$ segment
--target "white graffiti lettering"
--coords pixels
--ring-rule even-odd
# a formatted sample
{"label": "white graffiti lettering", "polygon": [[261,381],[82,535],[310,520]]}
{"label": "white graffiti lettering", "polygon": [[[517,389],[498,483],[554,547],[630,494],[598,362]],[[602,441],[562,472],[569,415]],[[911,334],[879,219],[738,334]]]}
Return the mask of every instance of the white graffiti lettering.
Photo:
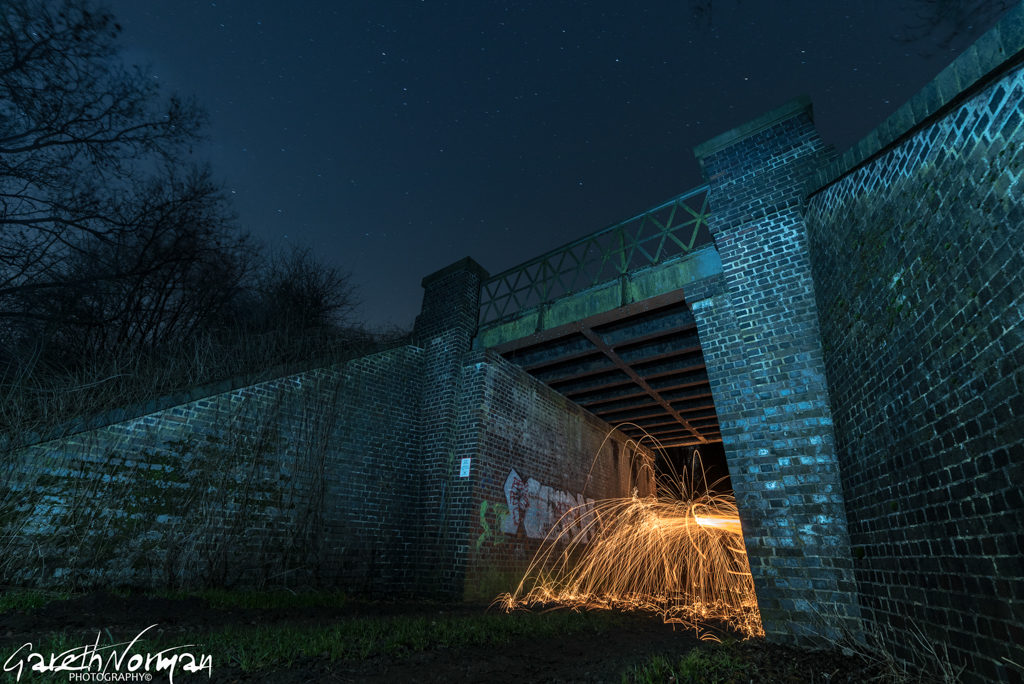
{"label": "white graffiti lettering", "polygon": [[501,531],[508,534],[518,534],[520,528],[529,538],[542,539],[552,532],[557,535],[564,531],[580,534],[583,542],[589,537],[589,523],[594,501],[579,494],[574,495],[541,483],[533,478],[523,481],[513,468],[506,479],[504,489],[509,511],[501,523]]}

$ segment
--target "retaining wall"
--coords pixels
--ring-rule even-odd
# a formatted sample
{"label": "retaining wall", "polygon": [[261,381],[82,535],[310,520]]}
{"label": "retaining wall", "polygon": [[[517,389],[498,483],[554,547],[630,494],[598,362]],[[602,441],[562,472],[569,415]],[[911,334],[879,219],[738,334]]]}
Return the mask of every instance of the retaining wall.
{"label": "retaining wall", "polygon": [[[472,279],[480,267],[463,261],[428,282],[427,300],[435,294],[442,305],[424,305],[424,320],[436,315],[436,326],[419,325],[420,343],[207,396],[124,420],[114,411],[107,424],[8,453],[0,473],[0,584],[66,587],[110,587],[313,585],[338,587],[358,593],[456,596],[489,601],[501,592],[513,590],[539,541],[571,502],[630,493],[622,435],[613,436],[604,451],[599,447],[612,428],[493,353],[469,351],[475,318],[456,325],[448,316],[460,313],[453,291],[466,284],[463,305],[476,311]],[[529,498],[526,527],[510,525],[503,486],[514,468]]]}
{"label": "retaining wall", "polygon": [[15,451],[4,460],[0,508],[3,583],[67,586],[150,586],[329,583],[371,589],[386,584],[407,588],[414,574],[409,568],[416,560],[411,509],[418,497],[414,479],[406,486],[404,476],[416,456],[418,395],[402,390],[419,382],[422,350],[405,346],[322,369],[316,369],[220,393]]}
{"label": "retaining wall", "polygon": [[[1019,56],[1022,12],[1019,7],[977,45],[850,155],[822,175],[836,179],[810,197],[806,214],[810,249],[858,589],[863,614],[877,625],[906,629],[913,622],[935,643],[949,645],[954,663],[966,666],[969,679],[1007,680],[1013,670],[1003,659],[1024,663],[1024,415],[1024,78]],[[904,657],[919,647],[906,638],[893,644]]]}

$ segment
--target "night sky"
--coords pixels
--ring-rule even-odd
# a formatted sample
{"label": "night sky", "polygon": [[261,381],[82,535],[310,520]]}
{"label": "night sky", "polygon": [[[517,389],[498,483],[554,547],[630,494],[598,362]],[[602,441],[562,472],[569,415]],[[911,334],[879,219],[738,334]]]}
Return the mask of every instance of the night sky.
{"label": "night sky", "polygon": [[641,2],[461,1],[118,0],[108,3],[125,29],[122,39],[128,61],[148,65],[169,91],[195,95],[210,113],[208,149],[197,149],[230,191],[242,226],[275,247],[290,243],[311,247],[321,259],[352,273],[363,303],[359,316],[370,325],[410,326],[420,306],[420,278],[468,254],[494,274],[576,238],[617,222],[701,183],[692,147],[804,93],[812,97],[817,125],[826,141],[844,150],[888,116],[998,19],[1008,2],[921,0],[724,0],[702,3],[687,0]]}

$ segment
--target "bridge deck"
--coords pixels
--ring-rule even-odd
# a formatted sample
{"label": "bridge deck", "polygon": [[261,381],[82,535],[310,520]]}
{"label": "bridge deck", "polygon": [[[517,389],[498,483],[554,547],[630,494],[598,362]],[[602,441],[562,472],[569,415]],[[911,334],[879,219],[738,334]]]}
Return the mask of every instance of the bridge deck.
{"label": "bridge deck", "polygon": [[506,357],[565,396],[631,436],[639,438],[646,432],[656,437],[665,447],[688,446],[721,441],[709,383],[692,313],[678,293],[565,325],[542,334],[510,341],[495,348]]}
{"label": "bridge deck", "polygon": [[652,434],[666,447],[687,446],[722,441],[695,323],[683,295],[683,286],[720,273],[721,264],[707,228],[706,186],[678,196],[632,218],[575,241],[488,279],[483,285],[477,346],[495,349],[562,394],[633,437]]}

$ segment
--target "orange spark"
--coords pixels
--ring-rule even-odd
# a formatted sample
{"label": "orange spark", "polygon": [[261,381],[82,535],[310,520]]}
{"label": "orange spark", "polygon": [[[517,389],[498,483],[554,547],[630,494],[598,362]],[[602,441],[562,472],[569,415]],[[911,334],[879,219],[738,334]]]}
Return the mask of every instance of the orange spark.
{"label": "orange spark", "polygon": [[694,515],[697,524],[706,527],[714,527],[736,535],[742,535],[739,518],[709,515]]}
{"label": "orange spark", "polygon": [[697,452],[692,465],[680,478],[671,473],[658,482],[659,496],[607,499],[565,514],[579,517],[583,524],[569,528],[557,523],[544,541],[516,590],[495,600],[507,610],[553,604],[574,608],[614,608],[654,612],[663,616],[665,621],[684,625],[709,638],[716,638],[708,630],[708,621],[720,621],[747,636],[759,636],[763,633],[734,496],[715,492],[706,482]]}

